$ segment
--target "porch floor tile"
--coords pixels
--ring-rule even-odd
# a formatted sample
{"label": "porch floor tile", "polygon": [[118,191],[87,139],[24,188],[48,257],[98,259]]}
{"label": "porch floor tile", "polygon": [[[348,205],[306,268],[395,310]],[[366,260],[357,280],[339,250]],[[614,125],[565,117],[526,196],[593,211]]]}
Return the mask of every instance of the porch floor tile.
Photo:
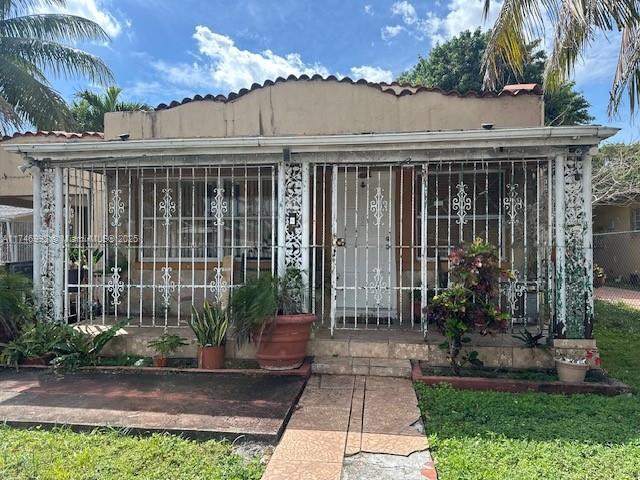
{"label": "porch floor tile", "polygon": [[0,420],[15,425],[67,425],[80,429],[100,427],[127,427],[139,432],[166,431],[200,438],[223,437],[234,439],[243,434],[249,439],[274,442],[282,431],[284,423],[304,385],[304,379],[299,377],[276,377],[258,375],[191,373],[127,373],[81,372],[57,376],[45,370],[27,369],[17,370],[2,368],[0,372]]}

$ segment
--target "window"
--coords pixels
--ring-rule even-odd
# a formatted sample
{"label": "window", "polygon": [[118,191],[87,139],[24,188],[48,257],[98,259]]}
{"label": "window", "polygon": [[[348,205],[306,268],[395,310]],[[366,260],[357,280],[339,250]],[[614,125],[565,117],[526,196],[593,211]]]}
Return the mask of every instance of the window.
{"label": "window", "polygon": [[[497,170],[479,170],[475,172],[445,171],[429,173],[426,199],[427,257],[436,258],[436,250],[440,257],[447,256],[449,249],[475,237],[486,239],[495,246],[499,244],[499,220],[501,212],[501,191],[503,179],[503,173]],[[421,244],[421,220],[423,215],[420,196],[416,200],[416,211],[420,212],[416,235],[416,244]],[[417,185],[418,192],[421,187],[421,179],[418,175]],[[458,202],[463,203],[462,208]]]}
{"label": "window", "polygon": [[640,231],[640,208],[632,208],[631,211],[631,229],[634,231]]}
{"label": "window", "polygon": [[208,179],[200,178],[167,178],[144,179],[139,183],[142,218],[141,239],[143,259],[214,259],[220,259],[225,256],[243,257],[247,259],[271,259],[276,243],[274,233],[277,200],[270,169],[268,175],[234,176],[217,176]]}

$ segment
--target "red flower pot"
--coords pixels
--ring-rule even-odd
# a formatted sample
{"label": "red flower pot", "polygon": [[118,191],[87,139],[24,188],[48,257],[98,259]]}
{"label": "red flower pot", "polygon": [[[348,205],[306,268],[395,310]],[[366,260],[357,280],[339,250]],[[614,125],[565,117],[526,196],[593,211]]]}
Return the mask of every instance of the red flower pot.
{"label": "red flower pot", "polygon": [[166,356],[162,356],[158,355],[160,356],[153,356],[152,361],[153,359],[153,365],[154,367],[165,368],[168,366],[168,359]]}
{"label": "red flower pot", "polygon": [[312,325],[318,318],[312,314],[300,314],[296,315],[279,315],[267,323],[261,334],[255,338],[258,345],[256,357],[261,368],[268,370],[286,370],[298,368],[304,361],[307,343],[310,337],[310,330]]}
{"label": "red flower pot", "polygon": [[224,368],[225,352],[225,346],[214,347],[210,346],[204,347],[198,346],[197,349],[198,363],[198,367],[202,369],[207,369],[211,370]]}

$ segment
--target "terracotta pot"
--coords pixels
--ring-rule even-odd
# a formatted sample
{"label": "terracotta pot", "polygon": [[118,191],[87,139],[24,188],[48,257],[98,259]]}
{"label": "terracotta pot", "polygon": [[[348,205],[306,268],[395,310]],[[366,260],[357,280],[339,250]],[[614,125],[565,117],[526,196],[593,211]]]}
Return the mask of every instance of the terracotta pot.
{"label": "terracotta pot", "polygon": [[197,346],[198,368],[214,370],[224,368],[225,352],[225,346],[213,347],[209,346],[205,347]]}
{"label": "terracotta pot", "polygon": [[165,368],[168,366],[168,358],[165,356],[158,355],[152,357],[154,367]]}
{"label": "terracotta pot", "polygon": [[422,306],[420,301],[417,301],[413,303],[413,312],[414,318],[418,319],[421,318],[422,314]]}
{"label": "terracotta pot", "polygon": [[555,363],[560,382],[571,383],[583,383],[585,378],[586,373],[590,367],[588,364],[578,364],[556,360]]}
{"label": "terracotta pot", "polygon": [[310,335],[311,324],[318,319],[314,314],[301,314],[297,315],[279,315],[267,323],[260,337],[255,339],[258,345],[256,358],[261,368],[268,370],[286,370],[298,368],[303,363],[306,353],[306,348]]}

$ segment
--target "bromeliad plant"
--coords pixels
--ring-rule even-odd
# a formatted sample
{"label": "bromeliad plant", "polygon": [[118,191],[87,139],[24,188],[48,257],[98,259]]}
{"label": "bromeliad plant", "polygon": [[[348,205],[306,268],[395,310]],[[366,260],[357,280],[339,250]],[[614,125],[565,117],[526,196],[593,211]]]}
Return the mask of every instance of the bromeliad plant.
{"label": "bromeliad plant", "polygon": [[484,336],[491,331],[504,331],[510,316],[500,311],[497,302],[500,280],[509,278],[510,272],[501,267],[496,248],[480,239],[476,240],[466,248],[455,248],[449,256],[450,276],[454,283],[448,288],[435,296],[425,312],[430,320],[435,323],[447,339],[440,347],[447,349],[450,364],[454,373],[459,374],[462,367],[467,363],[482,365],[475,351],[461,356],[462,346],[467,339],[464,335],[476,329]]}

